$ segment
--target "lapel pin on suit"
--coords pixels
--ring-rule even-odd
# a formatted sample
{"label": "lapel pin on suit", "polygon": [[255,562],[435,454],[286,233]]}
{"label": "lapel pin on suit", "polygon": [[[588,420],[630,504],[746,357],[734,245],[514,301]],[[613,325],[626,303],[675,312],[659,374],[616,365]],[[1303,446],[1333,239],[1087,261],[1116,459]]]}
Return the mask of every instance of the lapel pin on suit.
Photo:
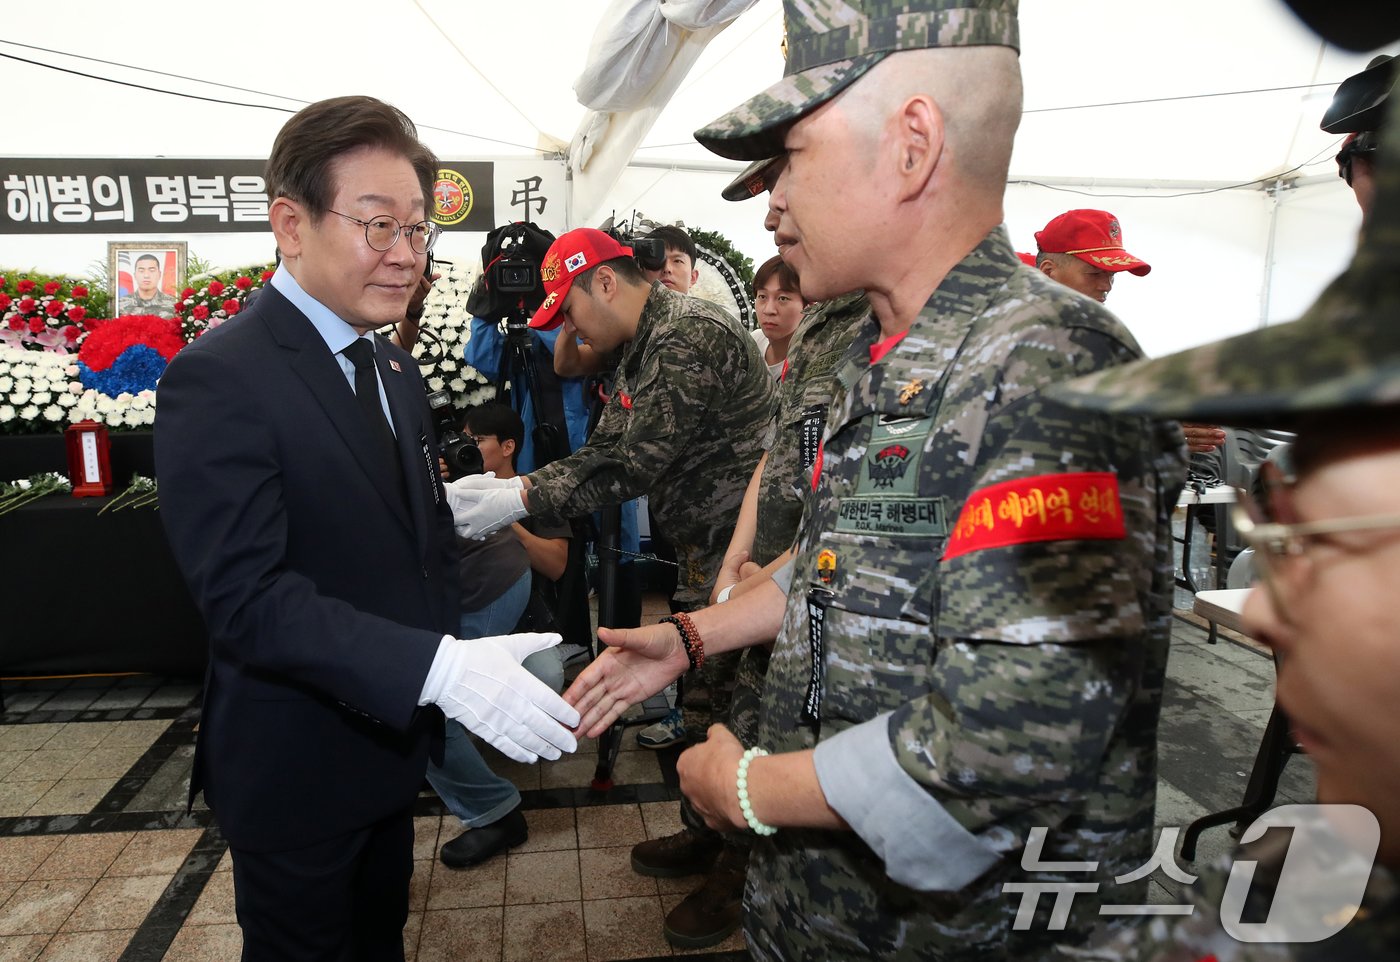
{"label": "lapel pin on suit", "polygon": [[396,360],[390,359],[389,362],[391,369],[396,372],[401,373],[401,368],[400,364]]}

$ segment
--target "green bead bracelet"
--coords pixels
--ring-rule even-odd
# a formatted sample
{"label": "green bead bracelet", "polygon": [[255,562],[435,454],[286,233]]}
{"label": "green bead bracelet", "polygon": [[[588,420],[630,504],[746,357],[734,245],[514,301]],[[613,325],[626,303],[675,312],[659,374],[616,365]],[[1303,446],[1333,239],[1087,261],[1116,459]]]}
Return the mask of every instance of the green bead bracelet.
{"label": "green bead bracelet", "polygon": [[749,799],[747,787],[747,776],[749,765],[754,758],[769,755],[766,750],[754,747],[746,750],[740,760],[737,768],[736,781],[737,795],[741,810],[749,827],[759,836],[767,836],[776,833],[777,828],[763,823],[755,816]]}

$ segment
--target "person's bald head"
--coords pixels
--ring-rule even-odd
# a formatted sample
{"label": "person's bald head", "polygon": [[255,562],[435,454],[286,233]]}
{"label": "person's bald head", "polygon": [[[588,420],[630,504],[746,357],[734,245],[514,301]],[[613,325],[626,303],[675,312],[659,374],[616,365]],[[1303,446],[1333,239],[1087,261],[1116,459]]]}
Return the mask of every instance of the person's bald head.
{"label": "person's bald head", "polygon": [[776,220],[775,239],[784,258],[802,277],[804,298],[817,301],[859,288],[877,291],[903,284],[911,270],[923,276],[929,289],[1001,222],[1005,180],[1022,101],[1017,53],[1006,46],[919,49],[890,55],[836,97],[800,119],[786,134],[787,162],[770,191],[770,222]]}
{"label": "person's bald head", "polygon": [[867,134],[873,146],[882,130],[899,121],[909,100],[925,96],[937,105],[942,124],[945,156],[940,161],[952,165],[961,181],[1001,196],[1004,191],[1014,139],[1022,112],[1022,85],[1017,51],[1005,46],[970,46],[905,51],[892,54],[835,99],[836,106],[852,119],[852,128]]}

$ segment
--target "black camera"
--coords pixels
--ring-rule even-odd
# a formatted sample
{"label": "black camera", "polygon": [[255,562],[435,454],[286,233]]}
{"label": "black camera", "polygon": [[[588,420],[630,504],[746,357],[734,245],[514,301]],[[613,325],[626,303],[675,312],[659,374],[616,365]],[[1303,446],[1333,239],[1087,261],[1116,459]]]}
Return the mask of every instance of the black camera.
{"label": "black camera", "polygon": [[496,240],[496,253],[487,266],[487,283],[492,290],[501,294],[520,294],[533,292],[540,285],[540,257],[529,249],[525,224],[517,222],[506,227]]}
{"label": "black camera", "polygon": [[614,217],[605,222],[601,229],[613,239],[623,246],[631,248],[634,259],[643,271],[657,271],[662,269],[666,262],[666,248],[663,239],[638,235],[633,237],[634,231],[631,221],[625,220],[616,222]]}
{"label": "black camera", "polygon": [[505,255],[492,264],[489,282],[494,290],[503,293],[524,293],[532,291],[539,284],[539,266],[531,260],[522,256]]}
{"label": "black camera", "polygon": [[666,262],[666,250],[664,241],[660,238],[638,237],[628,241],[621,241],[632,248],[634,258],[643,271],[656,271],[662,269]]}
{"label": "black camera", "polygon": [[1336,157],[1340,175],[1350,185],[1352,181],[1353,162],[1358,155],[1374,161],[1382,138],[1381,132],[1386,123],[1388,98],[1395,84],[1397,60],[1387,55],[1381,55],[1372,59],[1365,70],[1345,80],[1337,89],[1320,125],[1322,130],[1329,133],[1349,135]]}
{"label": "black camera", "polygon": [[457,429],[458,415],[452,406],[450,393],[444,390],[430,392],[427,397],[435,422],[438,439],[439,454],[448,469],[448,481],[466,476],[481,474],[485,470],[479,447],[472,438]]}
{"label": "black camera", "polygon": [[488,233],[482,252],[483,271],[468,297],[467,310],[476,316],[492,320],[513,314],[532,315],[545,297],[540,274],[540,266],[546,252],[554,240],[554,235],[527,222],[514,222],[497,227]]}

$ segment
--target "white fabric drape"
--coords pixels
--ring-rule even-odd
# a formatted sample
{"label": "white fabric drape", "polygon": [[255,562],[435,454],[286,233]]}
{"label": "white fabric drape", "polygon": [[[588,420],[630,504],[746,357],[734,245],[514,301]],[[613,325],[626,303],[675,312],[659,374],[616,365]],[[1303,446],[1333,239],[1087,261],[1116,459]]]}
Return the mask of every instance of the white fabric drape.
{"label": "white fabric drape", "polygon": [[710,40],[757,0],[615,0],[604,15],[590,47],[588,62],[574,86],[579,102],[590,109],[574,135],[567,154],[571,189],[567,221],[569,228],[586,225],[605,200],[625,166]]}

